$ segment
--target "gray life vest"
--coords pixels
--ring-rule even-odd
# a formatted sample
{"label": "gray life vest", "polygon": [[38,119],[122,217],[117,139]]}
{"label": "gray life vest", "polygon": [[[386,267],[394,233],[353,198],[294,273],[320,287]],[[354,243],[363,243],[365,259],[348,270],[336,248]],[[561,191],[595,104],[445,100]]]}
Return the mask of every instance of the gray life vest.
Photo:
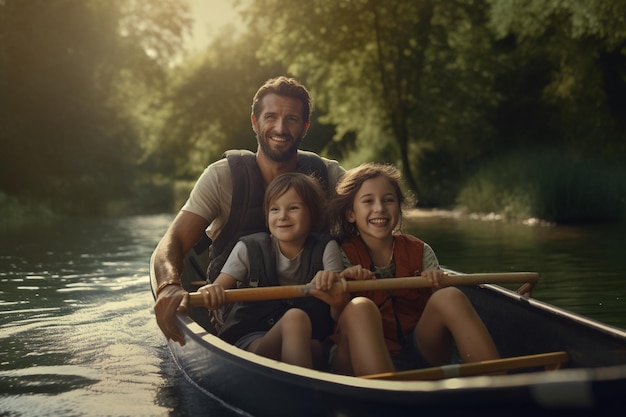
{"label": "gray life vest", "polygon": [[[263,207],[265,186],[263,178],[256,162],[256,154],[247,150],[230,150],[224,153],[224,157],[228,159],[232,181],[232,190],[231,211],[227,222],[218,237],[210,244],[209,253],[209,264],[207,272],[208,279],[212,282],[216,279],[234,246],[240,237],[263,231],[268,232]],[[297,171],[316,177],[326,192],[330,196],[328,174],[326,166],[321,158],[315,153],[298,150]]]}
{"label": "gray life vest", "polygon": [[[234,343],[242,337],[250,333],[258,331],[268,331],[282,316],[289,308],[299,308],[306,312],[312,323],[312,339],[323,340],[333,332],[334,322],[331,316],[329,305],[314,297],[304,297],[291,299],[242,302],[233,303],[223,326],[219,331],[218,336],[230,343]],[[248,280],[242,287],[258,286],[263,287],[279,285],[276,267],[277,255],[269,233],[262,232],[242,237],[241,241],[245,243],[248,252],[249,266]],[[333,239],[328,235],[316,233],[311,233],[308,237],[301,255],[301,265],[297,279],[297,284],[306,284],[310,282],[317,272],[324,269],[323,260],[323,254],[327,244]]]}

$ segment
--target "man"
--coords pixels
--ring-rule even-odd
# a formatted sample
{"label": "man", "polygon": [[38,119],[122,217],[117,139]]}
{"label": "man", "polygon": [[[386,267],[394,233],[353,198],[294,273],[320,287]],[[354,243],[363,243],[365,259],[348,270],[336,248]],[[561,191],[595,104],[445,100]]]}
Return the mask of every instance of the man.
{"label": "man", "polygon": [[334,192],[337,181],[345,172],[337,162],[299,151],[299,146],[309,127],[312,106],[310,94],[304,86],[294,79],[281,76],[267,81],[257,92],[253,100],[251,117],[252,127],[257,139],[257,153],[236,152],[210,165],[199,178],[186,202],[159,243],[153,255],[154,277],[157,286],[154,310],[158,324],[166,337],[184,345],[184,336],[175,323],[176,311],[188,312],[188,297],[180,282],[185,255],[205,233],[213,240],[209,270],[209,279],[215,277],[233,245],[240,236],[258,231],[266,227],[262,210],[258,210],[262,201],[263,190],[278,175],[285,172],[302,171],[319,176],[329,192]]}

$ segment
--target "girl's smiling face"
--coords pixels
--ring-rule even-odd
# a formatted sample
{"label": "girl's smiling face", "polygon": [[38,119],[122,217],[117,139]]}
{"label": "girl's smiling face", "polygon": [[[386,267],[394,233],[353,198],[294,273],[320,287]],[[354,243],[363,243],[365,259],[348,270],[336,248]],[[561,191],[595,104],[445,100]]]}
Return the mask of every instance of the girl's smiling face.
{"label": "girl's smiling face", "polygon": [[311,216],[308,208],[294,188],[289,188],[286,192],[272,201],[268,209],[268,226],[271,234],[282,243],[288,244],[290,246],[299,245],[303,246],[306,239],[311,230]]}
{"label": "girl's smiling face", "polygon": [[355,223],[360,235],[366,242],[370,239],[381,239],[391,237],[392,234],[399,221],[401,213],[400,203],[395,189],[388,179],[383,176],[378,177],[366,180],[362,185],[356,194],[351,210],[347,210],[346,217],[349,222]]}

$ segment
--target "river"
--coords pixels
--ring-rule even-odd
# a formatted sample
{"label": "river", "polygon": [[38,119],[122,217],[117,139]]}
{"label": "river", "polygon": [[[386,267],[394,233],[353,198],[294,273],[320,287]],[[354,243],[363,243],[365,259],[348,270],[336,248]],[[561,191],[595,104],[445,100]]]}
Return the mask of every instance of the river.
{"label": "river", "polygon": [[[216,417],[235,416],[233,412],[216,402],[205,399],[182,378],[169,354],[166,343],[155,322],[148,285],[148,260],[153,249],[172,219],[170,214],[112,219],[77,219],[62,221],[49,226],[2,233],[0,242],[0,416],[165,416],[208,415]],[[538,271],[542,278],[532,294],[537,298],[619,327],[626,327],[626,261],[622,244],[626,226],[547,227],[455,218],[450,216],[407,216],[403,231],[417,235],[432,245],[442,265],[464,272]]]}

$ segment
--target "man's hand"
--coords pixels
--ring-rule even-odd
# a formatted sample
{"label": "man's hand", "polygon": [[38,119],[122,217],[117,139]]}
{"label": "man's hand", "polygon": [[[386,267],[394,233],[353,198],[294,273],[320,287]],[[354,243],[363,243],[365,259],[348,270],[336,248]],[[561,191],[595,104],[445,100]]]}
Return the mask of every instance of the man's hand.
{"label": "man's hand", "polygon": [[179,343],[181,346],[185,346],[185,340],[182,332],[176,324],[176,312],[181,312],[186,313],[188,308],[189,299],[188,294],[185,290],[175,285],[169,285],[162,289],[157,298],[154,307],[157,323],[167,340],[172,340]]}
{"label": "man's hand", "polygon": [[[153,278],[158,284],[172,280],[179,280],[182,273],[184,257],[198,240],[208,224],[207,220],[196,214],[181,210],[172,223],[157,246],[153,255]],[[188,309],[189,298],[187,292],[178,286],[173,284],[165,287],[158,293],[154,309],[158,325],[167,339],[176,341],[182,345],[185,344],[184,336],[176,324],[176,311],[186,313]]]}

